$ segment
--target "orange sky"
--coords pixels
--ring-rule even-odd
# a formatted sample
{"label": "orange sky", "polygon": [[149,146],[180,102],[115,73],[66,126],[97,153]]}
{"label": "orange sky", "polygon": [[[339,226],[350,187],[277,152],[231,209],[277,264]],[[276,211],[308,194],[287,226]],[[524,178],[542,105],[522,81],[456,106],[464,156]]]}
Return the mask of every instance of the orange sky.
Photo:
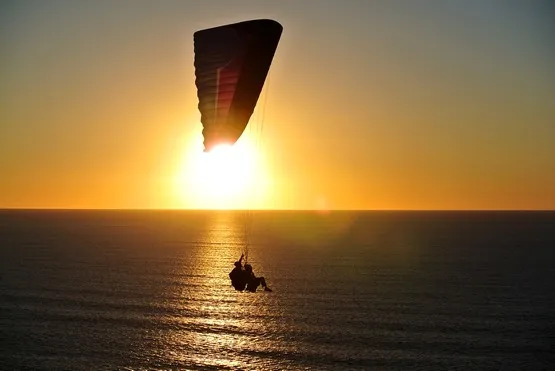
{"label": "orange sky", "polygon": [[[116,2],[32,1],[2,2],[0,11],[0,208],[202,208],[206,207],[315,209],[555,209],[555,77],[554,8],[544,1],[510,2],[454,1],[407,2],[335,1],[235,1],[231,12],[229,2],[223,1],[127,1]],[[198,165],[202,139],[194,80],[192,32],[204,28],[259,17],[276,19],[285,27],[264,92],[245,136],[237,146],[257,144],[256,161],[248,183],[260,192],[242,191],[216,202],[213,185],[192,185],[193,168]]]}

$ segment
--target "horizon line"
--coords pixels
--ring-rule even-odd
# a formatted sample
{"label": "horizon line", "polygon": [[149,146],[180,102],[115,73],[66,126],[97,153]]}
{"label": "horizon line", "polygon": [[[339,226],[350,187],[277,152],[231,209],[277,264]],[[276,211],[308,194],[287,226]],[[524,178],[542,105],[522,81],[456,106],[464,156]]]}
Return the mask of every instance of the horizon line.
{"label": "horizon line", "polygon": [[68,208],[46,207],[0,207],[0,212],[3,211],[177,211],[228,212],[278,212],[282,211],[287,212],[316,212],[320,213],[337,212],[555,212],[555,209],[485,209],[430,209],[298,209],[288,208],[266,209],[207,209],[185,208]]}

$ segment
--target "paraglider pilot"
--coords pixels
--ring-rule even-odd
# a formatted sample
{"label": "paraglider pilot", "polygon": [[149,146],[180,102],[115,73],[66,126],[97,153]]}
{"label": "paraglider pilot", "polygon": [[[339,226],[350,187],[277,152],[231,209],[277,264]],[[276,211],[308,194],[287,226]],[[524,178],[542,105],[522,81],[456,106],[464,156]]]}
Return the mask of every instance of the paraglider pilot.
{"label": "paraglider pilot", "polygon": [[246,290],[251,292],[255,292],[260,284],[263,288],[264,286],[264,291],[268,291],[270,292],[272,291],[267,285],[264,277],[257,277],[255,276],[251,265],[249,264],[245,264],[245,270],[247,286],[246,285]]}
{"label": "paraglider pilot", "polygon": [[243,253],[239,260],[234,263],[235,267],[229,274],[233,287],[238,291],[246,290],[250,292],[256,292],[258,286],[264,287],[264,290],[270,292],[272,291],[267,285],[264,277],[256,277],[250,264],[245,264],[244,269],[242,266],[242,260],[244,256]]}
{"label": "paraglider pilot", "polygon": [[242,266],[242,260],[245,254],[242,254],[239,260],[234,263],[235,267],[229,274],[232,284],[235,289],[239,291],[243,291],[247,284],[245,271]]}

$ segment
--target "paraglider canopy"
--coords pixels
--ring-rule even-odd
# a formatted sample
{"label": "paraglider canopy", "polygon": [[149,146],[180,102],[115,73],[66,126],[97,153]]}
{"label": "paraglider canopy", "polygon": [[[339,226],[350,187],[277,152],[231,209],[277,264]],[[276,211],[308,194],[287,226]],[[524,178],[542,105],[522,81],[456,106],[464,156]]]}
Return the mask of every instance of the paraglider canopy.
{"label": "paraglider canopy", "polygon": [[205,153],[218,145],[225,144],[232,145],[237,141],[244,131],[257,103],[279,41],[283,28],[278,22],[267,19],[257,19],[198,31],[194,33],[195,70],[197,93],[199,101],[198,107],[201,114],[201,120],[203,127],[204,147]]}

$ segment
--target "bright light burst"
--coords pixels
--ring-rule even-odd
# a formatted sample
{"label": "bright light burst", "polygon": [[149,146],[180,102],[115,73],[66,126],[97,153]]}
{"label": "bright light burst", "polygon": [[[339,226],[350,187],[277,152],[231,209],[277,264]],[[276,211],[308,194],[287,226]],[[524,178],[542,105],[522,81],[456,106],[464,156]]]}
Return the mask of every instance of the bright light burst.
{"label": "bright light burst", "polygon": [[234,146],[222,145],[215,147],[209,152],[203,152],[202,144],[189,146],[178,180],[179,193],[185,207],[204,209],[242,209],[255,208],[259,202],[259,198],[266,182],[265,174],[262,170],[260,155],[247,139],[238,141]]}

